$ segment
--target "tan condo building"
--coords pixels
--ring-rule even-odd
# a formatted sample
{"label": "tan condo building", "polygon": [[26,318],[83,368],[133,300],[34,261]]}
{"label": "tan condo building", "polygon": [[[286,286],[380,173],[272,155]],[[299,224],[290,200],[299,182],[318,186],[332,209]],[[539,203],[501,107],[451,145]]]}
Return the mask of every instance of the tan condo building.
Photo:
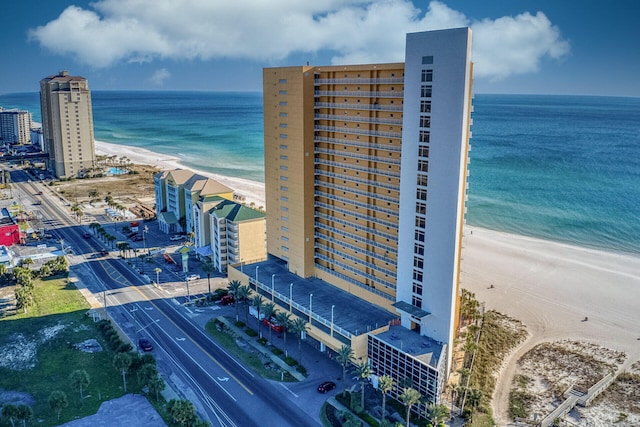
{"label": "tan condo building", "polygon": [[81,176],[96,167],[95,147],[91,97],[87,81],[84,77],[76,76],[70,76],[67,71],[62,71],[58,74],[46,77],[40,81],[40,93],[42,124],[45,151],[49,154],[49,170],[58,178],[68,178]]}
{"label": "tan condo building", "polygon": [[368,360],[376,375],[390,374],[399,384],[410,377],[415,387],[432,402],[438,402],[451,364],[451,348],[457,324],[461,240],[464,223],[470,129],[472,71],[470,29],[457,29],[407,34],[405,63],[271,68],[263,70],[265,167],[268,261],[230,270],[230,278],[239,278],[295,317],[302,317],[310,323],[309,337],[318,341],[320,350],[337,351],[343,344],[350,344],[357,358]]}

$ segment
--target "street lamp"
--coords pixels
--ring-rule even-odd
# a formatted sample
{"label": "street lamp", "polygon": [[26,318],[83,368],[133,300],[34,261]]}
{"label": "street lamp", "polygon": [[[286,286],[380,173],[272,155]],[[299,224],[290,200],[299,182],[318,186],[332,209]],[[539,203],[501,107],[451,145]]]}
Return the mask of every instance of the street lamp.
{"label": "street lamp", "polygon": [[334,330],[334,311],[335,305],[332,305],[331,308],[331,336],[333,336]]}
{"label": "street lamp", "polygon": [[149,230],[147,225],[145,225],[143,229],[143,246],[146,253],[147,251],[146,243],[146,239],[145,237]]}
{"label": "street lamp", "polygon": [[190,296],[189,285],[189,281],[188,277],[185,278],[187,293],[187,300],[190,301]]}
{"label": "street lamp", "polygon": [[274,294],[275,284],[274,286],[275,280],[275,274],[272,274],[271,278],[272,292],[271,291],[272,298],[272,302],[274,302]]}
{"label": "street lamp", "polygon": [[255,271],[255,279],[256,293],[258,290],[258,275],[259,265],[257,265]]}
{"label": "street lamp", "polygon": [[311,325],[312,321],[312,301],[313,295],[312,292],[309,296],[309,322]]}
{"label": "street lamp", "polygon": [[290,313],[292,313],[292,291],[294,283],[290,283]]}

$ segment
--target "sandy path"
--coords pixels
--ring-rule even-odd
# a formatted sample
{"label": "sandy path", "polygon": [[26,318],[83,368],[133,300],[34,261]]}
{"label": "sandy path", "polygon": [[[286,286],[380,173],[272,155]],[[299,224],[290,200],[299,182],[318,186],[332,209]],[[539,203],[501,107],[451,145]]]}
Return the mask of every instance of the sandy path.
{"label": "sandy path", "polygon": [[[499,426],[507,424],[508,394],[518,358],[540,342],[564,339],[575,339],[594,342],[606,347],[626,352],[628,357],[626,366],[640,358],[640,257],[587,249],[488,230],[469,227],[464,243],[461,280],[463,287],[475,293],[478,300],[486,302],[486,308],[496,310],[523,321],[528,328],[531,337],[511,354],[499,375],[493,405],[495,419]],[[585,315],[590,320],[583,322]]]}

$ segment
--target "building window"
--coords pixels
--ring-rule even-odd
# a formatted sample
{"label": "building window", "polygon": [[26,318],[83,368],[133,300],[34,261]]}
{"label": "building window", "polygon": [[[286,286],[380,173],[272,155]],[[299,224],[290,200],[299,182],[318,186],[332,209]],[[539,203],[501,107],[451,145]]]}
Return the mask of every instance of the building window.
{"label": "building window", "polygon": [[279,93],[279,95],[287,95],[287,91],[285,90],[280,90]]}
{"label": "building window", "polygon": [[421,116],[420,119],[420,127],[425,128],[430,128],[430,117],[426,116]]}
{"label": "building window", "polygon": [[288,197],[286,196],[282,196],[280,197],[281,201],[286,202],[288,202]]}
{"label": "building window", "polygon": [[289,104],[285,101],[280,101],[279,104],[279,106],[286,106]]}
{"label": "building window", "polygon": [[418,270],[413,270],[413,280],[420,282],[424,281],[423,280],[423,272]]}
{"label": "building window", "polygon": [[423,100],[421,101],[421,105],[420,112],[423,113],[430,113],[431,111],[431,101],[429,100]]}
{"label": "building window", "polygon": [[281,240],[287,242],[285,241],[289,241],[288,237],[284,236],[281,236]]}
{"label": "building window", "polygon": [[422,308],[422,300],[420,297],[416,296],[412,296],[412,305],[418,308]]}
{"label": "building window", "polygon": [[422,64],[427,65],[433,64],[433,56],[423,56],[422,59]]}
{"label": "building window", "polygon": [[284,123],[280,123],[279,126],[281,128],[287,128],[288,126],[288,124]]}
{"label": "building window", "polygon": [[420,242],[424,242],[425,240],[425,232],[420,230],[416,230],[414,234],[415,240]]}
{"label": "building window", "polygon": [[287,79],[280,79],[279,82],[281,84],[287,84]]}
{"label": "building window", "polygon": [[414,267],[422,269],[424,268],[424,260],[420,257],[414,257],[414,261],[413,263]]}
{"label": "building window", "polygon": [[425,215],[426,213],[426,203],[418,202],[416,204],[416,213],[418,214]]}
{"label": "building window", "polygon": [[418,228],[422,228],[423,230],[426,226],[426,222],[425,218],[420,217],[416,217],[415,220],[415,226]]}
{"label": "building window", "polygon": [[418,154],[419,157],[428,158],[429,156],[429,147],[424,145],[420,145],[419,147]]}
{"label": "building window", "polygon": [[280,155],[280,160],[288,160],[288,156],[284,155]]}
{"label": "building window", "polygon": [[288,222],[288,217],[286,216],[282,216],[280,217],[281,221],[286,222]]}
{"label": "building window", "polygon": [[279,148],[284,150],[288,149],[288,145],[281,144],[280,146],[279,144]]}
{"label": "building window", "polygon": [[426,175],[418,174],[417,177],[417,185],[420,186],[426,187],[428,182],[428,178]]}
{"label": "building window", "polygon": [[413,293],[417,294],[418,295],[422,295],[423,293],[423,288],[422,284],[413,282],[413,286],[412,289]]}
{"label": "building window", "polygon": [[284,165],[281,165],[280,168],[280,170],[286,171],[288,170],[288,166]]}
{"label": "building window", "polygon": [[421,73],[421,81],[424,82],[432,82],[433,72],[433,70],[429,69],[423,69]]}
{"label": "building window", "polygon": [[281,117],[288,117],[288,113],[286,112],[280,112],[279,115]]}
{"label": "building window", "polygon": [[419,188],[416,192],[416,199],[426,201],[427,199],[427,191],[426,189]]}
{"label": "building window", "polygon": [[282,139],[288,139],[288,135],[286,134],[281,134],[278,136]]}
{"label": "building window", "polygon": [[284,206],[280,206],[280,210],[284,212],[288,212],[288,207]]}
{"label": "building window", "polygon": [[285,232],[288,232],[288,227],[284,226],[281,226],[281,230]]}
{"label": "building window", "polygon": [[280,190],[283,191],[288,191],[288,187],[284,186],[280,186]]}
{"label": "building window", "polygon": [[422,244],[415,243],[414,246],[414,254],[420,255],[424,255],[424,245]]}
{"label": "building window", "polygon": [[281,249],[286,252],[290,250],[289,249],[287,246],[281,246]]}
{"label": "building window", "polygon": [[421,88],[421,97],[426,98],[428,98],[432,97],[432,86],[430,85],[423,85]]}
{"label": "building window", "polygon": [[428,143],[430,142],[430,132],[421,130],[419,133],[419,142]]}
{"label": "building window", "polygon": [[284,176],[280,176],[280,180],[283,181],[288,181],[288,177]]}
{"label": "building window", "polygon": [[426,160],[418,160],[418,171],[424,172],[428,172],[428,161]]}

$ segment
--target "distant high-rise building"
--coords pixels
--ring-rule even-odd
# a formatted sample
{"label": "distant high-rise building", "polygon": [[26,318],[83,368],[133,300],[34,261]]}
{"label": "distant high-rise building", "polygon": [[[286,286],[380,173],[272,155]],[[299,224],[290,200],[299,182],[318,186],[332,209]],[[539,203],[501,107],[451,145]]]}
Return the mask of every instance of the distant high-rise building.
{"label": "distant high-rise building", "polygon": [[58,74],[46,77],[40,81],[40,92],[42,123],[45,151],[49,153],[49,168],[54,175],[59,178],[77,177],[82,175],[96,166],[91,96],[86,78],[78,76],[70,76],[67,71],[62,71]]}
{"label": "distant high-rise building", "polygon": [[[267,254],[284,261],[288,272],[310,280],[309,288],[322,281],[387,310],[398,317],[383,328],[370,332],[360,329],[341,336],[350,340],[335,341],[335,326],[340,325],[333,317],[337,302],[314,300],[314,314],[324,312],[331,315],[311,324],[309,335],[335,350],[348,341],[358,357],[366,357],[378,375],[389,374],[399,383],[408,378],[431,401],[438,401],[451,363],[451,352],[457,321],[460,264],[466,195],[472,84],[471,31],[467,28],[407,34],[405,63],[268,68],[263,71],[266,202],[267,208]],[[248,279],[256,284],[267,265],[257,265]],[[283,308],[293,312],[280,290]],[[260,288],[271,299],[268,283]],[[413,346],[411,337],[428,337],[433,341],[416,339]],[[296,288],[291,284],[289,299]],[[273,281],[283,273],[272,274]],[[308,306],[311,312],[312,291]]]}
{"label": "distant high-rise building", "polygon": [[30,112],[16,109],[6,110],[0,109],[0,143],[8,145],[21,144],[27,144],[31,142],[32,115]]}

